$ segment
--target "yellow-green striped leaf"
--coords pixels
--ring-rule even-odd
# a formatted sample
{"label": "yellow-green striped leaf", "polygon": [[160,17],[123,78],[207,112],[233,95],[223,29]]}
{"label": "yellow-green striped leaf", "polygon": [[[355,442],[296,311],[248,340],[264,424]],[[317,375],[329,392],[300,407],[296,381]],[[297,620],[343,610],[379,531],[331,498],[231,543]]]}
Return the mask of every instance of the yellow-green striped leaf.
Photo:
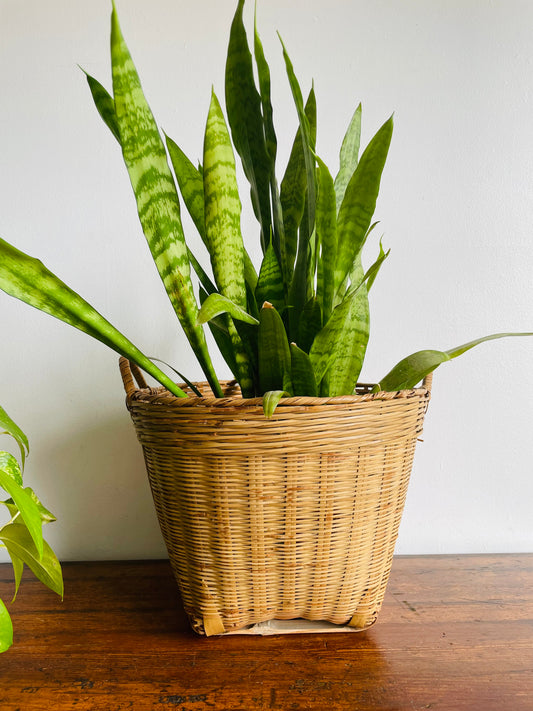
{"label": "yellow-green striped leaf", "polygon": [[356,169],[358,162],[360,143],[362,107],[360,103],[353,115],[343,140],[340,152],[340,166],[334,184],[336,199],[336,210],[338,214],[347,186]]}
{"label": "yellow-green striped leaf", "polygon": [[239,196],[235,168],[235,161],[227,126],[218,100],[213,91],[205,132],[203,171],[206,237],[215,280],[220,292],[244,310],[247,305],[244,272],[244,250],[240,224],[241,204]]}
{"label": "yellow-green striped leaf", "polygon": [[484,342],[507,337],[524,336],[533,336],[533,332],[512,333],[499,333],[486,336],[476,339],[460,346],[446,351],[426,350],[416,352],[403,359],[374,387],[374,391],[384,391],[393,392],[401,390],[414,388],[425,377],[436,369],[440,364],[458,357],[467,351]]}
{"label": "yellow-green striped leaf", "polygon": [[168,295],[192,348],[214,392],[218,395],[223,395],[208,352],[203,330],[197,321],[198,308],[194,294],[190,277],[189,259],[181,222],[178,195],[167,160],[165,148],[151,110],[144,96],[138,74],[121,31],[116,11],[113,4],[111,28],[111,51],[114,103],[124,161],[127,167],[137,204],[138,215],[153,258]]}

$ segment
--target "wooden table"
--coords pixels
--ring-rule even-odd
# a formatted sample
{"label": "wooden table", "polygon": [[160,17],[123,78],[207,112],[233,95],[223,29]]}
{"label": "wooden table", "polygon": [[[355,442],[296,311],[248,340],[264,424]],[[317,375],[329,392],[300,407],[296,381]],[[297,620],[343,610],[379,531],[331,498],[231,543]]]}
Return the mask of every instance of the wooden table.
{"label": "wooden table", "polygon": [[[375,626],[363,633],[201,638],[190,632],[167,561],[64,563],[65,599],[63,603],[26,574],[12,612],[16,637],[14,646],[0,657],[0,710],[5,711],[44,711],[60,709],[119,711],[123,709],[176,709],[180,711],[250,711],[259,710],[298,711],[306,709],[363,711],[428,709],[446,711],[531,711],[533,707],[533,555],[396,557],[383,610]],[[12,593],[11,567],[0,565],[0,597],[7,600]]]}

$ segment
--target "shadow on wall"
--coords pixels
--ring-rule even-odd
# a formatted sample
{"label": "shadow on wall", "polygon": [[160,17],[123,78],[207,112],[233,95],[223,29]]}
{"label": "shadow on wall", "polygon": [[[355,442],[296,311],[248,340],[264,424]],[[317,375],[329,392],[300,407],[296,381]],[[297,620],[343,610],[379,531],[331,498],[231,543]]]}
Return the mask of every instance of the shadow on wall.
{"label": "shadow on wall", "polygon": [[51,480],[47,486],[50,507],[59,520],[47,530],[47,537],[61,560],[86,560],[164,558],[166,553],[155,513],[141,449],[126,409],[121,413],[104,413],[104,417],[97,415],[89,419],[86,414],[75,420],[71,430],[55,437],[52,441],[41,441],[34,459],[47,463]]}

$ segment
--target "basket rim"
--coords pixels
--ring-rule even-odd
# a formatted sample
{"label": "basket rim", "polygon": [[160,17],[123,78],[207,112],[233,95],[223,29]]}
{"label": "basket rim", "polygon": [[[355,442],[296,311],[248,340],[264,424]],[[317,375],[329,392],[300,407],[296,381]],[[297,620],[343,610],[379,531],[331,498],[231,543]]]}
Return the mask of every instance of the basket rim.
{"label": "basket rim", "polygon": [[[183,408],[199,407],[214,408],[263,409],[263,397],[243,398],[238,391],[238,386],[235,380],[222,380],[221,384],[224,391],[228,394],[220,399],[211,395],[196,396],[186,384],[178,384],[190,396],[185,398],[175,396],[162,386],[154,387],[138,387],[127,396],[128,402],[134,402],[151,403]],[[305,408],[359,404],[364,402],[402,400],[414,398],[429,399],[431,390],[426,387],[415,388],[391,392],[385,391],[371,392],[373,384],[357,384],[357,392],[352,395],[326,397],[294,396],[282,398],[278,403],[277,408],[301,407]],[[192,383],[201,390],[209,389],[208,383],[203,382]]]}

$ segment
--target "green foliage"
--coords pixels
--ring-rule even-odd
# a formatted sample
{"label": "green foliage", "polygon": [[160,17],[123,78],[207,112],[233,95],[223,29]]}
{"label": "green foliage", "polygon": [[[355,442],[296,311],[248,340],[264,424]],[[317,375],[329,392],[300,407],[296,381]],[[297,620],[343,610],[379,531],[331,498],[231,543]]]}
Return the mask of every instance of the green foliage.
{"label": "green foliage", "polygon": [[[264,413],[271,416],[282,395],[351,395],[362,369],[370,333],[369,292],[387,255],[380,241],[378,259],[365,272],[363,250],[376,224],[373,219],[393,131],[393,117],[386,120],[360,154],[362,109],[359,103],[344,134],[335,178],[317,152],[317,111],[314,87],[309,90],[306,101],[293,63],[282,40],[281,51],[295,108],[295,137],[279,188],[276,171],[277,141],[271,97],[271,74],[255,22],[251,52],[243,19],[244,0],[238,0],[230,32],[225,71],[225,106],[227,119],[213,90],[205,130],[202,164],[196,167],[172,138],[163,139],[143,93],[140,80],[122,33],[114,4],[111,21],[112,94],[91,76],[86,77],[96,108],[120,146],[135,195],[140,222],[163,284],[192,348],[215,395],[223,395],[207,347],[204,332],[206,321],[225,361],[240,384],[244,397],[264,396]],[[186,395],[91,306],[36,261],[0,240],[0,289],[88,333],[139,365],[177,396]],[[393,390],[413,387],[438,365],[462,353],[467,348],[451,351],[421,351],[399,362],[375,388]],[[258,227],[262,257],[258,275],[243,241],[240,222],[241,204],[236,175],[236,157],[241,161]],[[200,264],[186,243],[180,215],[180,195],[210,256],[210,267]],[[191,272],[198,276],[199,290],[197,298]],[[473,341],[468,348],[499,335]]]}
{"label": "green foliage", "polygon": [[[8,550],[13,566],[15,581],[15,598],[20,584],[24,563],[28,566],[40,581],[59,595],[63,597],[63,579],[59,561],[42,535],[42,525],[55,520],[54,516],[43,506],[32,489],[23,485],[23,472],[25,456],[29,452],[28,438],[0,406],[0,426],[5,434],[11,435],[21,447],[21,466],[10,452],[0,451],[0,487],[11,497],[0,502],[8,511],[10,520],[0,527],[0,545]],[[0,599],[0,652],[6,651],[13,643],[13,628],[9,613],[4,603]]]}

